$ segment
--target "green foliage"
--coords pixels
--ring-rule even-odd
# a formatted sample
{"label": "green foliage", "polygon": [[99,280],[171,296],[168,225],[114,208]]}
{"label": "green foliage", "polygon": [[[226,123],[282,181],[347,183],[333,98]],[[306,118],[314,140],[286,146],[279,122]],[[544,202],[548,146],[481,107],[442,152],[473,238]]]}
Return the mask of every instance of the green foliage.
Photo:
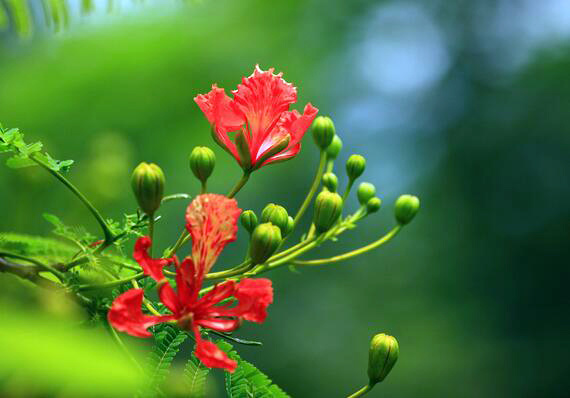
{"label": "green foliage", "polygon": [[221,349],[227,353],[230,358],[236,361],[238,365],[234,373],[226,372],[226,391],[229,398],[285,398],[290,397],[276,385],[264,374],[252,364],[242,359],[233,349],[232,345],[224,341],[218,341],[217,344]]}
{"label": "green foliage", "polygon": [[203,364],[193,353],[186,365],[184,370],[184,374],[186,378],[186,383],[188,390],[188,396],[191,398],[201,398],[206,396],[205,390],[206,384],[206,379],[210,369]]}
{"label": "green foliage", "polygon": [[169,325],[162,324],[155,326],[154,344],[153,349],[150,355],[147,368],[148,374],[148,382],[145,387],[145,391],[152,396],[158,392],[162,383],[167,376],[174,358],[178,352],[182,343],[187,339],[188,335],[184,332]]}
{"label": "green foliage", "polygon": [[54,262],[65,261],[77,253],[77,249],[67,243],[54,239],[14,233],[0,233],[0,250],[24,256],[31,257],[41,260],[49,260]]}
{"label": "green foliage", "polygon": [[6,160],[7,167],[16,168],[20,168],[40,165],[55,172],[68,172],[74,160],[65,160],[61,161],[53,158],[46,152],[42,153],[43,144],[40,141],[29,144],[25,142],[23,134],[16,128],[5,130],[0,124],[0,153],[6,153],[11,152],[12,156]]}

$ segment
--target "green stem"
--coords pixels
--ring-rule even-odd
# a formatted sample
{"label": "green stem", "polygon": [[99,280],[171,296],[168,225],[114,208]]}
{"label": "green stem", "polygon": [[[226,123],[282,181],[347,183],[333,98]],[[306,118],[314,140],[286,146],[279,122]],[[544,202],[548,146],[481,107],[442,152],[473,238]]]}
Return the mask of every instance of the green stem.
{"label": "green stem", "polygon": [[243,187],[247,182],[249,179],[251,172],[245,171],[242,177],[241,178],[227,195],[228,198],[233,198]]}
{"label": "green stem", "polygon": [[293,229],[288,236],[290,236],[304,214],[308,207],[320,184],[326,163],[326,152],[321,150],[319,164],[311,187],[307,196],[298,211],[294,218],[294,222]]}
{"label": "green stem", "polygon": [[397,225],[385,235],[376,241],[368,245],[352,251],[343,254],[328,258],[304,261],[294,261],[292,264],[302,266],[313,266],[325,264],[342,261],[362,254],[379,247],[388,242],[394,237],[396,236],[401,229],[401,225]]}
{"label": "green stem", "polygon": [[201,194],[205,194],[207,191],[207,181],[203,181],[201,184]]}
{"label": "green stem", "polygon": [[148,214],[149,219],[148,226],[148,232],[151,243],[151,245],[148,251],[150,257],[152,258],[153,254],[154,238],[154,228],[155,224],[154,213],[150,214]]}
{"label": "green stem", "polygon": [[107,243],[112,241],[114,237],[109,227],[99,212],[83,194],[68,180],[60,173],[52,169],[47,165],[43,161],[32,154],[30,158],[50,173],[66,186],[88,209],[92,214],[95,218],[103,230],[105,241]]}
{"label": "green stem", "polygon": [[183,230],[183,231],[176,242],[173,247],[169,249],[167,253],[164,257],[167,258],[172,257],[183,245],[183,244],[187,242],[189,238],[189,233],[185,230]]}
{"label": "green stem", "polygon": [[238,275],[250,269],[251,265],[251,260],[247,260],[235,267],[223,271],[211,273],[205,275],[205,279],[218,279],[225,278]]}
{"label": "green stem", "polygon": [[369,392],[372,388],[372,386],[368,385],[365,386],[354,393],[347,398],[356,398],[364,395]]}
{"label": "green stem", "polygon": [[343,202],[346,202],[346,200],[354,183],[354,180],[349,180],[348,184],[347,185],[346,189],[343,195]]}
{"label": "green stem", "polygon": [[26,261],[31,263],[38,268],[51,273],[57,277],[62,283],[65,277],[63,273],[51,266],[38,261],[34,259],[28,257],[10,253],[8,252],[0,252],[0,256],[6,257],[13,258]]}

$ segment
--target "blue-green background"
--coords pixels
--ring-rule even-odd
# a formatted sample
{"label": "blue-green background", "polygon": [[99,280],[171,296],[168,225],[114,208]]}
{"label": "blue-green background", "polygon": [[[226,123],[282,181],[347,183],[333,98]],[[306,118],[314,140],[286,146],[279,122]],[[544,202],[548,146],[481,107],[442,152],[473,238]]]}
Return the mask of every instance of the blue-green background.
{"label": "blue-green background", "polygon": [[[422,200],[421,213],[390,245],[344,263],[291,273],[285,269],[272,273],[276,298],[263,325],[245,325],[240,336],[263,341],[264,347],[239,348],[243,357],[254,363],[294,397],[342,397],[365,384],[368,341],[374,333],[386,332],[397,336],[402,354],[391,375],[370,393],[370,397],[564,397],[569,395],[568,262],[570,247],[570,6],[565,0],[521,1],[498,0],[288,1],[207,1],[182,4],[174,2],[125,7],[112,13],[98,12],[88,18],[74,14],[66,31],[54,35],[39,27],[30,38],[19,38],[10,30],[0,34],[0,119],[5,126],[19,126],[29,140],[41,139],[53,157],[77,160],[69,176],[107,216],[117,218],[135,208],[129,185],[130,170],[140,161],[158,162],[167,175],[167,191],[195,193],[198,187],[187,166],[187,156],[194,145],[209,145],[216,151],[218,162],[209,188],[224,194],[241,175],[235,161],[213,143],[205,120],[192,98],[207,91],[213,82],[229,91],[259,63],[262,68],[274,67],[299,88],[299,110],[309,101],[334,120],[345,145],[335,169],[344,185],[344,161],[352,152],[367,156],[368,166],[363,179],[374,183],[384,203],[381,211],[311,258],[340,253],[373,241],[393,226],[392,204],[400,193],[416,193]],[[98,229],[79,202],[40,169],[15,170],[0,168],[0,230],[45,235],[51,230],[40,214],[55,213],[71,225],[87,223],[94,233]],[[319,155],[308,135],[300,155],[292,161],[261,169],[238,196],[240,207],[260,211],[267,202],[281,203],[294,213],[309,186]],[[163,248],[176,238],[183,224],[184,202],[166,206],[156,234]],[[239,262],[243,256],[245,232],[241,230],[238,243],[228,246],[217,268]],[[209,394],[222,397],[220,380],[212,379]],[[16,283],[15,279],[3,278],[3,283]],[[347,206],[357,208],[355,198]]]}

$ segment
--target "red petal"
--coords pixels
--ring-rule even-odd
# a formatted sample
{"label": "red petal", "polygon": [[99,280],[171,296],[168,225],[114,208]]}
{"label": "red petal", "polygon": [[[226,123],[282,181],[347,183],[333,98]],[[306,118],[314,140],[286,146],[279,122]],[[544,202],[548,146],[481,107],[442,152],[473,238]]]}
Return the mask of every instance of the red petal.
{"label": "red petal", "polygon": [[226,353],[221,350],[213,343],[209,341],[197,339],[195,355],[205,366],[212,368],[221,368],[233,373],[237,366],[237,362],[229,358]]}
{"label": "red petal", "polygon": [[161,302],[172,312],[177,315],[182,311],[183,303],[181,303],[176,293],[167,280],[162,281],[164,282],[159,283],[158,290],[158,294]]}
{"label": "red petal", "polygon": [[299,114],[296,110],[289,112],[284,112],[276,128],[283,134],[286,132],[291,134],[292,139],[287,148],[283,151],[271,157],[262,164],[265,165],[289,159],[297,155],[301,147],[300,142],[317,115],[318,109],[313,106],[309,103],[305,107],[303,115]]}
{"label": "red petal", "polygon": [[144,273],[157,281],[161,281],[164,277],[162,269],[167,265],[175,261],[171,258],[167,259],[153,259],[148,254],[148,250],[151,245],[151,238],[145,236],[138,239],[135,244],[133,257],[139,264],[143,270]]}
{"label": "red petal", "polygon": [[196,320],[196,323],[201,326],[209,329],[216,330],[222,332],[230,332],[236,330],[239,326],[241,322],[237,319],[209,318],[211,319],[204,319]]}
{"label": "red petal", "polygon": [[131,289],[117,297],[113,303],[108,313],[108,322],[116,329],[137,337],[152,337],[151,333],[147,331],[147,328],[156,324],[174,319],[173,315],[155,316],[148,316],[143,314],[141,308],[144,293],[142,289]]}
{"label": "red petal", "polygon": [[199,291],[201,287],[202,281],[201,279],[196,279],[196,271],[192,259],[188,257],[177,267],[176,274],[176,283],[179,300],[184,304],[189,305],[197,299]]}
{"label": "red petal", "polygon": [[272,131],[280,119],[282,113],[289,109],[290,104],[295,103],[297,99],[296,87],[282,79],[282,74],[275,75],[273,67],[266,71],[262,71],[257,65],[252,75],[243,79],[237,90],[233,91],[236,106],[245,116],[251,137],[251,153],[255,155],[267,137]]}
{"label": "red petal", "polygon": [[246,279],[241,280],[235,287],[234,297],[238,300],[238,305],[232,308],[218,307],[212,307],[209,312],[209,316],[238,317],[252,322],[261,323],[266,319],[267,315],[266,309],[273,301],[273,291],[270,279]]}
{"label": "red petal", "polygon": [[194,98],[195,101],[205,115],[208,120],[213,127],[216,140],[220,145],[226,149],[239,161],[235,145],[228,137],[228,132],[239,130],[245,123],[245,120],[242,114],[236,110],[232,99],[225,94],[225,90],[217,87],[214,83],[211,91],[205,95],[201,94]]}
{"label": "red petal", "polygon": [[273,292],[271,279],[246,279],[241,280],[236,289],[236,293],[234,295],[239,302],[237,309],[241,309],[242,312],[240,316],[249,321],[260,323],[264,321],[267,316],[266,308],[273,302]]}
{"label": "red petal", "polygon": [[217,304],[221,301],[233,295],[235,291],[236,286],[235,281],[230,280],[216,285],[213,289],[200,298],[199,303],[201,307],[209,307]]}
{"label": "red petal", "polygon": [[280,162],[285,161],[295,156],[299,153],[301,148],[301,144],[299,143],[294,146],[269,158],[265,161],[262,163],[262,167],[266,165]]}
{"label": "red petal", "polygon": [[223,195],[215,194],[204,194],[196,197],[189,206],[186,213],[186,218],[187,222],[186,226],[192,238],[192,256],[196,270],[196,278],[200,278],[208,272],[225,246],[236,239],[237,231],[237,220],[241,211],[238,207],[235,199],[229,199]]}

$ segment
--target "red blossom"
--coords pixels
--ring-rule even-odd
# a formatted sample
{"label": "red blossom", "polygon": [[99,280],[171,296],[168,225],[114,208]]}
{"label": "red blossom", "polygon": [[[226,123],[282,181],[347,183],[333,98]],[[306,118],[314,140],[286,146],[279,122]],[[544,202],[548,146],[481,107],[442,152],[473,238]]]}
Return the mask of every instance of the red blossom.
{"label": "red blossom", "polygon": [[[308,103],[305,107],[302,115],[297,110],[289,111],[289,106],[297,101],[297,88],[284,80],[281,72],[275,76],[273,67],[264,72],[257,64],[252,75],[242,80],[237,89],[232,91],[234,98],[227,96],[224,89],[214,84],[210,93],[197,95],[194,99],[212,126],[215,140],[225,149],[231,153],[245,170],[253,170],[268,164],[289,159],[297,155],[301,147],[301,140],[316,116],[318,109]],[[235,141],[230,140],[229,132],[239,131],[243,135],[247,148],[240,150]]]}
{"label": "red blossom", "polygon": [[[267,279],[243,279],[239,283],[231,280],[216,285],[200,298],[199,294],[204,276],[211,267],[226,244],[236,240],[237,220],[241,211],[234,200],[221,195],[208,194],[198,196],[189,206],[186,213],[187,227],[192,237],[192,256],[179,263],[175,258],[167,259],[153,259],[147,254],[152,242],[148,237],[139,238],[135,246],[134,258],[141,266],[145,274],[158,281],[159,299],[172,313],[168,315],[156,316],[145,315],[142,311],[143,289],[131,289],[116,298],[108,314],[109,323],[116,329],[138,337],[149,337],[153,335],[146,328],[162,322],[175,322],[182,328],[193,332],[196,340],[196,355],[206,366],[221,368],[233,372],[237,364],[213,343],[202,339],[199,328],[205,328],[227,333],[238,328],[242,321],[263,322],[267,315],[266,309],[273,300],[273,292],[271,281]],[[176,265],[176,291],[163,275],[163,267],[172,263]],[[233,298],[223,304],[219,303],[229,298]]]}

